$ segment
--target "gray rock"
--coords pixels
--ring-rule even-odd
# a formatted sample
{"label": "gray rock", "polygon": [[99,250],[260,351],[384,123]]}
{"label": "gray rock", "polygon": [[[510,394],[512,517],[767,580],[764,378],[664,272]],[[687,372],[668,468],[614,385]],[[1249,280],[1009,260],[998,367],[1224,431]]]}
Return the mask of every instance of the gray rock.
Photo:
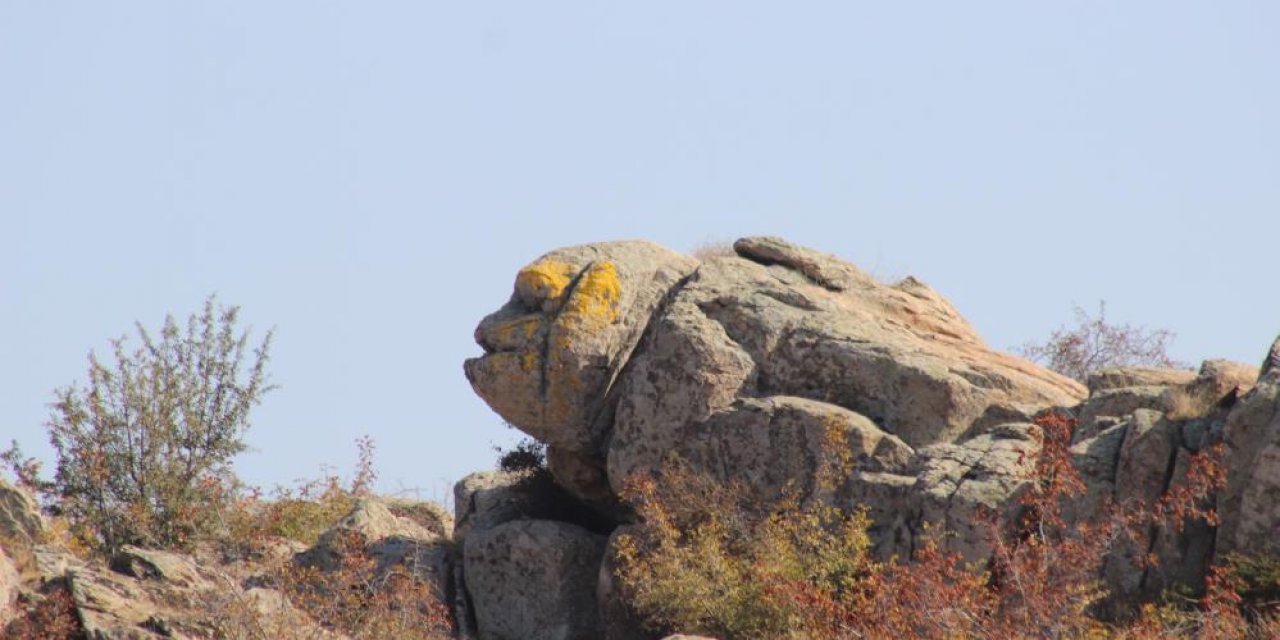
{"label": "gray rock", "polygon": [[607,538],[572,524],[540,520],[518,520],[468,534],[464,546],[465,576],[481,640],[594,640],[602,636],[596,592]]}
{"label": "gray rock", "polygon": [[1259,377],[1263,377],[1280,368],[1280,336],[1273,343],[1259,371]]}
{"label": "gray rock", "polygon": [[691,427],[684,433],[674,451],[695,469],[722,479],[742,482],[765,500],[781,499],[785,491],[796,491],[800,500],[834,504],[855,471],[890,472],[904,470],[915,451],[899,439],[881,430],[866,417],[835,405],[797,397],[775,396],[761,399],[740,399],[730,407]]}
{"label": "gray rock", "polygon": [[1226,488],[1219,497],[1217,509],[1221,523],[1217,537],[1218,554],[1234,551],[1244,553],[1274,553],[1280,550],[1275,534],[1280,525],[1280,368],[1271,368],[1229,413],[1222,433],[1228,451],[1225,465],[1228,475]]}
{"label": "gray rock", "polygon": [[1165,386],[1133,386],[1100,391],[1093,394],[1078,408],[1079,421],[1083,424],[1087,424],[1101,417],[1123,418],[1140,409],[1165,411],[1167,407],[1166,394],[1171,387]]}
{"label": "gray rock", "polygon": [[[821,267],[801,248],[784,249],[770,238],[767,260],[749,238],[739,243],[739,252],[759,259],[723,258],[707,261],[674,295],[655,320],[618,383],[618,404],[608,456],[608,474],[615,491],[633,470],[653,468],[690,429],[743,397],[796,396],[837,405],[862,415],[911,446],[950,441],[967,430],[994,405],[1022,407],[1026,410],[1076,403],[1085,393],[1078,384],[1016,358],[991,351],[945,299],[914,279],[892,287],[873,283],[829,264]],[[822,275],[836,270],[846,276]],[[788,251],[807,257],[788,258]]]}
{"label": "gray rock", "polygon": [[1100,515],[1104,507],[1115,499],[1117,469],[1120,461],[1120,451],[1128,435],[1129,421],[1114,421],[1094,435],[1071,445],[1070,452],[1072,462],[1085,486],[1085,493],[1080,497],[1064,505],[1064,517],[1074,521],[1090,520]]}
{"label": "gray rock", "polygon": [[1119,367],[1100,371],[1089,376],[1087,385],[1091,396],[1105,391],[1133,387],[1167,387],[1185,384],[1193,380],[1197,375],[1193,372],[1185,369],[1140,367]]}
{"label": "gray rock", "polygon": [[13,608],[20,586],[19,574],[15,565],[5,552],[4,546],[0,546],[0,630],[13,616]]}
{"label": "gray rock", "polygon": [[43,540],[47,532],[47,528],[37,503],[28,493],[0,478],[0,539],[22,542],[26,544],[34,544]]}
{"label": "gray rock", "polygon": [[1171,482],[1179,448],[1179,427],[1174,423],[1165,419],[1162,413],[1141,409],[1132,413],[1124,442],[1120,449],[1115,482],[1115,497],[1122,505],[1151,507],[1159,500]]}
{"label": "gray rock", "polygon": [[470,532],[490,529],[506,522],[521,519],[549,519],[565,509],[561,503],[566,498],[547,480],[526,473],[495,471],[484,471],[470,474],[456,483],[454,489],[455,528],[453,537],[456,543],[462,544]]}
{"label": "gray rock", "polygon": [[1030,424],[1004,425],[959,444],[937,444],[920,450],[920,470],[913,491],[919,497],[921,519],[928,531],[917,532],[939,537],[940,547],[959,553],[972,563],[990,558],[993,548],[991,523],[1005,520],[1014,514],[1015,499],[1031,482],[1043,438],[1038,426]]}
{"label": "gray rock", "polygon": [[239,594],[239,589],[233,580],[218,571],[195,564],[190,558],[175,553],[126,547],[112,561],[113,570],[106,570],[98,564],[67,563],[65,582],[85,631],[89,638],[108,640],[129,640],[168,637],[206,637],[218,625],[218,614],[206,605],[230,594]]}

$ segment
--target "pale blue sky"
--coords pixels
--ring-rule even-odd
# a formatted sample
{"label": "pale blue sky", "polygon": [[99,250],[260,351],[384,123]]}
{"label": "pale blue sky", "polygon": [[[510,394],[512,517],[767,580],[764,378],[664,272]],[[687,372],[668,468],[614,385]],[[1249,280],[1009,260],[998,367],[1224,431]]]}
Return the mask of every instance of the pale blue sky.
{"label": "pale blue sky", "polygon": [[323,463],[349,474],[360,434],[375,437],[383,490],[416,487],[437,498],[466,471],[492,466],[492,445],[516,438],[470,391],[461,371],[476,321],[506,300],[517,268],[553,247],[597,240],[646,237],[682,250],[707,240],[769,232],[839,254],[886,278],[914,274],[947,295],[993,345],[1004,348],[1042,337],[1071,316],[1072,305],[1107,300],[1112,319],[1175,330],[1174,356],[1190,361],[1219,356],[1257,362],[1280,329],[1276,274],[1280,213],[1280,3],[1270,1],[854,2],[191,2],[0,0],[0,441],[16,437],[32,452],[49,455],[42,425],[53,388],[85,378],[86,353],[131,330],[134,319],[156,327],[168,311],[184,318],[215,290],[257,328],[277,327],[273,374],[282,387],[260,406],[239,471],[250,482],[269,485],[315,474]]}

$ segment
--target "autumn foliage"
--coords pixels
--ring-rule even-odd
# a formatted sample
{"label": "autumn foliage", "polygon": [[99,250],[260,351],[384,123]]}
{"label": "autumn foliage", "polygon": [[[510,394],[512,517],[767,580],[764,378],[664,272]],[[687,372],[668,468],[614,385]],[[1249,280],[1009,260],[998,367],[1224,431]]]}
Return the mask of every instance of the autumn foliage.
{"label": "autumn foliage", "polygon": [[[1106,589],[1102,576],[1105,562],[1125,562],[1124,549],[1149,550],[1150,536],[1164,528],[1176,530],[1194,519],[1216,524],[1209,497],[1222,486],[1224,475],[1216,447],[1194,456],[1185,477],[1152,505],[1107,505],[1099,516],[1086,522],[1069,522],[1063,511],[1086,490],[1071,461],[1069,449],[1075,421],[1050,413],[1037,421],[1045,437],[1031,488],[1020,497],[1018,516],[1004,522],[990,516],[995,550],[987,563],[973,567],[938,545],[933,535],[908,558],[882,562],[871,558],[865,513],[803,504],[793,496],[767,507],[742,483],[718,483],[673,460],[656,476],[640,476],[631,483],[627,494],[641,521],[618,540],[615,559],[620,583],[637,611],[655,629],[707,634],[726,640],[741,638],[1137,638],[1192,637],[1215,638],[1276,637],[1277,622],[1263,613],[1246,616],[1234,574],[1225,567],[1213,567],[1196,597],[1168,595],[1145,603],[1127,601]],[[1140,571],[1160,559],[1140,552],[1132,570]]]}

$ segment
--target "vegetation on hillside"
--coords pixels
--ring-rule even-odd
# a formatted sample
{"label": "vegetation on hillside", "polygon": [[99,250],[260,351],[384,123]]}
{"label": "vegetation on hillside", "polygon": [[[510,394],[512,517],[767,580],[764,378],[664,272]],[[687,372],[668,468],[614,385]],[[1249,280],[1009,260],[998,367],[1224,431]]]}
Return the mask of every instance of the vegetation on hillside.
{"label": "vegetation on hillside", "polygon": [[1020,354],[1057,372],[1084,383],[1091,374],[1113,367],[1140,366],[1167,368],[1180,368],[1184,365],[1168,356],[1168,348],[1174,336],[1171,331],[1114,323],[1107,320],[1105,302],[1100,302],[1097,315],[1093,316],[1080,307],[1074,307],[1075,327],[1058,327],[1046,341],[1028,343],[1017,349]]}
{"label": "vegetation on hillside", "polygon": [[1205,500],[1225,482],[1217,449],[1195,456],[1183,481],[1153,505],[1114,506],[1093,522],[1068,523],[1062,510],[1085,490],[1067,451],[1075,421],[1051,413],[1037,421],[1046,434],[1033,489],[1022,497],[1020,519],[1002,524],[990,517],[996,553],[988,564],[972,567],[931,539],[916,549],[911,558],[880,562],[870,557],[866,515],[832,508],[802,509],[794,498],[762,508],[765,503],[739,483],[726,485],[692,472],[677,459],[662,468],[660,482],[653,476],[637,476],[626,496],[636,507],[640,522],[619,539],[615,559],[623,592],[651,628],[705,634],[724,639],[807,638],[1161,638],[1273,638],[1280,634],[1280,618],[1266,601],[1241,599],[1238,580],[1228,567],[1215,567],[1193,598],[1172,595],[1134,607],[1108,593],[1101,579],[1103,564],[1112,552],[1136,544],[1142,549],[1155,527],[1178,528],[1193,520],[1212,522],[1215,516]]}
{"label": "vegetation on hillside", "polygon": [[[879,559],[872,552],[869,516],[859,505],[814,505],[792,490],[767,501],[746,485],[702,476],[674,457],[655,475],[635,475],[623,492],[634,522],[618,536],[613,559],[622,599],[651,630],[706,634],[725,640],[768,638],[1259,638],[1280,637],[1280,559],[1230,556],[1198,586],[1135,602],[1108,592],[1101,578],[1104,564],[1122,550],[1150,548],[1151,535],[1195,522],[1215,524],[1211,497],[1224,484],[1220,445],[1193,456],[1184,477],[1154,504],[1109,505],[1091,522],[1068,522],[1063,510],[1085,490],[1068,450],[1076,424],[1052,412],[1036,420],[1044,436],[1031,489],[1021,495],[1017,519],[986,518],[995,552],[989,562],[973,566],[945,547],[947,531],[923,537],[909,558]],[[368,437],[357,442],[358,465],[350,483],[333,474],[269,493],[240,485],[228,465],[242,449],[250,411],[272,387],[266,369],[271,333],[251,349],[248,332],[236,329],[238,310],[209,300],[183,327],[169,317],[155,336],[138,325],[139,347],[129,351],[124,338],[112,342],[114,360],[106,364],[91,353],[88,385],[58,390],[48,426],[57,457],[56,475],[48,481],[16,445],[0,456],[22,484],[44,495],[52,524],[48,539],[86,557],[107,558],[124,544],[185,549],[213,545],[224,557],[253,558],[282,540],[309,546],[372,491],[374,444]],[[281,561],[271,570],[270,585],[324,629],[356,638],[434,639],[452,636],[449,611],[429,584],[411,570],[380,568],[356,539],[342,539],[339,564],[327,570]],[[1057,330],[1045,344],[1027,346],[1025,353],[1080,381],[1099,369],[1120,365],[1174,366],[1165,351],[1171,334],[1108,324],[1103,306],[1094,318],[1077,309],[1078,328]],[[217,638],[302,638],[314,633],[283,610],[267,614],[240,593],[203,602],[216,620]],[[52,639],[84,636],[67,590],[54,586],[43,598],[21,601],[6,637]],[[499,450],[500,469],[546,477],[546,447],[526,439],[509,450]],[[846,452],[829,445],[819,484],[832,489],[854,470]],[[25,572],[36,560],[19,552],[14,557]],[[1159,560],[1138,557],[1135,571]]]}

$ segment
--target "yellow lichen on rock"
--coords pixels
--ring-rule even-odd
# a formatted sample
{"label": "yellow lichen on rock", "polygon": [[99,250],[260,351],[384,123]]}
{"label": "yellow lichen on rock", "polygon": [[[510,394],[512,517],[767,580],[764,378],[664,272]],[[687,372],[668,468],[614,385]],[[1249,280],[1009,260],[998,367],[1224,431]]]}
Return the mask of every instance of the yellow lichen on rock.
{"label": "yellow lichen on rock", "polygon": [[543,303],[549,301],[554,305],[559,304],[578,270],[575,265],[555,260],[542,260],[526,267],[519,272],[516,279],[515,290],[519,299],[528,309],[540,309]]}
{"label": "yellow lichen on rock", "polygon": [[616,267],[613,262],[599,262],[591,265],[583,275],[571,295],[562,313],[562,320],[576,322],[582,330],[596,330],[618,321],[620,317],[621,284]]}
{"label": "yellow lichen on rock", "polygon": [[508,350],[521,348],[529,345],[546,324],[547,320],[546,316],[540,313],[518,317],[495,325],[487,329],[485,337],[489,345],[496,350]]}

